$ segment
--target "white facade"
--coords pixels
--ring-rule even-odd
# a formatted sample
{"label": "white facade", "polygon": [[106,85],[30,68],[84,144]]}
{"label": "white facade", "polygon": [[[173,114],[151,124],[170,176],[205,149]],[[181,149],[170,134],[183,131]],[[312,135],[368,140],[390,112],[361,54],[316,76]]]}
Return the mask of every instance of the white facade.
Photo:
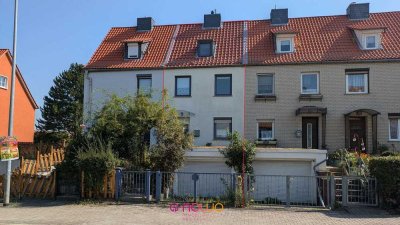
{"label": "white facade", "polygon": [[[171,105],[175,107],[179,112],[184,111],[190,115],[189,131],[193,133],[196,129],[200,131],[200,136],[194,139],[194,146],[204,146],[210,143],[214,146],[217,145],[227,145],[226,141],[214,139],[214,118],[232,118],[232,132],[237,131],[243,135],[244,105],[244,67],[220,67],[218,68],[203,68],[181,69],[171,69],[165,70],[164,85],[168,91]],[[215,75],[228,75],[232,74],[232,96],[215,96]],[[191,76],[191,97],[175,97],[175,76]]]}
{"label": "white facade", "polygon": [[88,72],[85,77],[84,84],[84,107],[85,123],[89,119],[91,115],[101,108],[111,95],[115,94],[120,97],[128,96],[133,96],[137,94],[138,83],[138,77],[143,76],[151,76],[152,84],[152,93],[151,95],[154,100],[161,100],[162,80],[162,70],[138,70],[134,71],[115,71],[93,72]]}

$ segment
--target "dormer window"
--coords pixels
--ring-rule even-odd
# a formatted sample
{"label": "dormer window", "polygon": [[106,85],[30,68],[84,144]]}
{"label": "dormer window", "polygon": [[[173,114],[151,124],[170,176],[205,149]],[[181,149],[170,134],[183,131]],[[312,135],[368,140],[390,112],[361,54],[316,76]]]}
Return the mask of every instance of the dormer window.
{"label": "dormer window", "polygon": [[140,58],[139,43],[127,43],[127,58],[131,59],[135,59]]}
{"label": "dormer window", "polygon": [[134,39],[130,39],[125,42],[125,58],[130,59],[138,59],[142,58],[146,51],[148,46],[149,46],[149,41],[151,40]]}
{"label": "dormer window", "polygon": [[214,52],[214,45],[212,40],[201,40],[199,41],[198,42],[197,53],[198,57],[208,57],[213,56]]}
{"label": "dormer window", "polygon": [[377,38],[378,40],[377,35],[365,35],[364,41],[365,43],[364,42],[365,49],[377,49],[378,47],[377,40]]}
{"label": "dormer window", "polygon": [[276,52],[279,53],[289,53],[294,52],[294,40],[295,34],[291,33],[290,34],[286,33],[282,34],[275,34],[276,46]]}

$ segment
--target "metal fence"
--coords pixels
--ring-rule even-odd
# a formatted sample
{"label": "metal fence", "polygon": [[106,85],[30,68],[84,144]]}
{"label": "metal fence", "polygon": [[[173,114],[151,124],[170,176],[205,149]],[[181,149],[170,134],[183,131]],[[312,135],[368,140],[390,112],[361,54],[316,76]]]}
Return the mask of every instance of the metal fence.
{"label": "metal fence", "polygon": [[333,207],[335,203],[339,203],[345,206],[358,205],[377,205],[377,183],[375,178],[355,177],[311,176],[247,175],[242,178],[241,174],[229,173],[199,173],[177,172],[127,171],[117,171],[116,178],[117,182],[116,198],[124,200],[129,199],[140,199],[148,201],[167,201],[180,202],[211,201],[230,202],[235,205],[234,202],[242,199],[242,186],[244,183],[245,197],[246,204],[259,205],[309,206],[324,207]]}

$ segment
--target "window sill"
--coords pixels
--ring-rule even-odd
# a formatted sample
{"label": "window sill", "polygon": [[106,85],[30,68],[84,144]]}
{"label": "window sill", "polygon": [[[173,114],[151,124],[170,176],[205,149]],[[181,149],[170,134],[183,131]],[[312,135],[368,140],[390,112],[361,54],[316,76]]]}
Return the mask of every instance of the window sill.
{"label": "window sill", "polygon": [[230,139],[226,138],[213,138],[214,141],[227,141]]}
{"label": "window sill", "polygon": [[276,139],[272,139],[270,140],[258,140],[255,142],[257,146],[277,146],[277,141]]}
{"label": "window sill", "polygon": [[232,95],[215,95],[212,97],[232,97]]}
{"label": "window sill", "polygon": [[387,141],[392,142],[400,142],[400,139],[390,139]]}
{"label": "window sill", "polygon": [[367,95],[370,93],[368,92],[346,92],[345,95]]}
{"label": "window sill", "polygon": [[189,95],[185,95],[179,96],[181,95],[175,95],[174,98],[190,98],[193,96]]}
{"label": "window sill", "polygon": [[300,94],[299,99],[299,101],[322,101],[323,97],[323,95],[319,94]]}
{"label": "window sill", "polygon": [[0,89],[8,90],[8,88],[4,87],[0,87]]}
{"label": "window sill", "polygon": [[256,94],[254,100],[255,98],[255,101],[259,100],[272,101],[276,101],[277,98],[276,95],[270,95]]}

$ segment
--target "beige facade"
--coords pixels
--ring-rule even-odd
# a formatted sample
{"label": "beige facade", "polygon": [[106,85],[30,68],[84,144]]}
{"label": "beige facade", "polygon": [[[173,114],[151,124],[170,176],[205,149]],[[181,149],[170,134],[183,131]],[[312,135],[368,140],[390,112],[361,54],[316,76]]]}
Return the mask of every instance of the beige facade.
{"label": "beige facade", "polygon": [[[277,147],[286,147],[295,148],[302,147],[302,117],[314,116],[318,118],[318,148],[322,148],[323,124],[323,114],[304,114],[296,115],[296,110],[305,106],[313,106],[327,109],[326,120],[326,146],[329,151],[333,151],[339,148],[349,147],[345,137],[350,135],[346,129],[345,114],[361,109],[371,109],[380,113],[377,117],[376,140],[375,145],[385,144],[391,149],[400,150],[400,142],[389,141],[389,126],[388,113],[400,113],[400,63],[387,63],[323,64],[284,65],[266,66],[246,66],[246,96],[245,137],[255,141],[258,137],[258,121],[273,121],[274,137],[277,141]],[[350,69],[369,69],[368,81],[369,89],[368,94],[346,94],[346,71]],[[317,72],[319,76],[319,92],[323,98],[300,100],[301,88],[301,74],[307,72]],[[274,74],[274,92],[277,100],[272,98],[259,100],[254,100],[258,89],[257,74]],[[366,112],[359,112],[351,114],[358,117],[366,117],[366,143],[368,152],[372,152],[374,144],[372,116]]]}

